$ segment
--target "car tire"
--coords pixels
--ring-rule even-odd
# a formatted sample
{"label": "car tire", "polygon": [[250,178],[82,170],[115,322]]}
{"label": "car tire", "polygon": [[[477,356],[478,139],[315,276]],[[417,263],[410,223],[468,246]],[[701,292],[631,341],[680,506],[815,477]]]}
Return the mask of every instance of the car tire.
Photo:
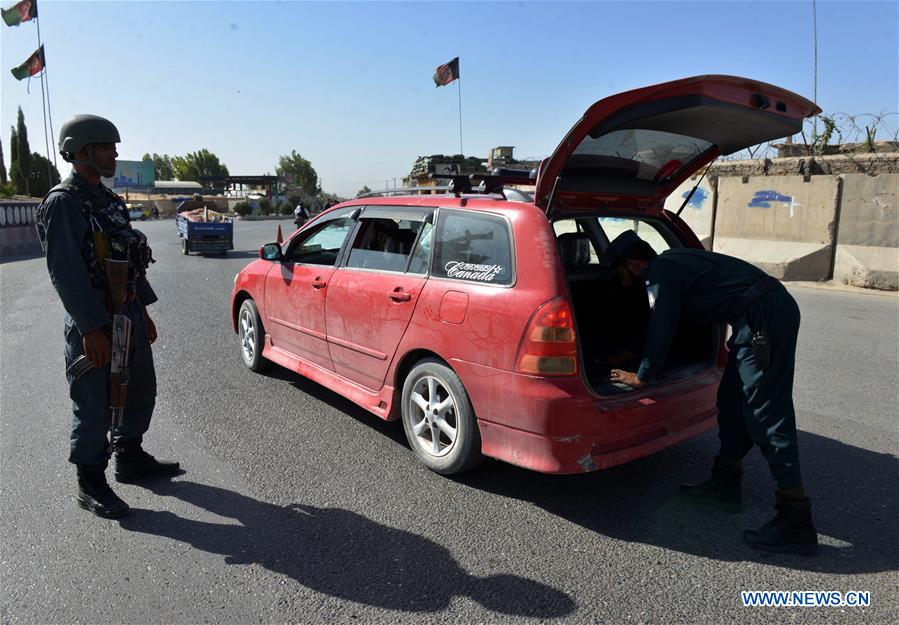
{"label": "car tire", "polygon": [[188,244],[186,239],[182,238],[181,240],[182,254],[185,255],[189,255],[189,251]]}
{"label": "car tire", "polygon": [[431,470],[443,475],[453,475],[469,470],[482,461],[480,432],[469,397],[461,381],[454,371],[437,359],[427,358],[416,364],[405,379],[402,393],[401,416],[407,440],[420,461]]}
{"label": "car tire", "polygon": [[257,307],[252,299],[246,299],[242,304],[238,314],[238,334],[240,341],[241,357],[246,367],[255,372],[263,371],[270,363],[262,355],[265,333]]}

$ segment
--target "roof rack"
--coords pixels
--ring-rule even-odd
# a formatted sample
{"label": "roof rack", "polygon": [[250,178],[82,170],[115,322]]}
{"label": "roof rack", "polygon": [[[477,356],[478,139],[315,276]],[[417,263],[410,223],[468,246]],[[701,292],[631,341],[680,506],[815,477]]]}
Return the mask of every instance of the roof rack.
{"label": "roof rack", "polygon": [[430,194],[435,191],[446,193],[450,191],[450,186],[423,186],[396,188],[390,188],[372,191],[358,196],[356,199],[397,195],[403,195],[416,194],[425,195]]}
{"label": "roof rack", "polygon": [[[536,170],[520,170],[505,168],[495,168],[492,174],[446,175],[430,174],[429,179],[446,179],[450,181],[448,185],[434,186],[424,186],[397,188],[374,191],[361,195],[357,198],[381,197],[394,195],[427,194],[421,192],[441,192],[459,197],[465,194],[495,194],[506,198],[504,185],[536,185]],[[473,188],[472,184],[477,182],[477,186]]]}

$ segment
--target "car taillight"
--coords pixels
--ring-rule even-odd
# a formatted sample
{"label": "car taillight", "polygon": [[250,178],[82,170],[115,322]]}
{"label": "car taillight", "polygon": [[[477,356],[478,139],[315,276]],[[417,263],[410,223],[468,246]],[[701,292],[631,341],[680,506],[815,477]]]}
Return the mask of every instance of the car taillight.
{"label": "car taillight", "polygon": [[568,299],[563,297],[548,302],[539,307],[529,322],[521,343],[516,360],[516,372],[535,375],[571,375],[577,373],[577,348],[573,317]]}

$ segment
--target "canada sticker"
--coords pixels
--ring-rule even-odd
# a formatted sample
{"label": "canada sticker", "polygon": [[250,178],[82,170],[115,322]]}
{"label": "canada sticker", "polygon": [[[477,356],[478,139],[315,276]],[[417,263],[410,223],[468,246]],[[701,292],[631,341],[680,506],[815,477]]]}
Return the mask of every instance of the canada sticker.
{"label": "canada sticker", "polygon": [[459,261],[450,261],[445,264],[445,269],[447,277],[457,279],[469,280],[481,282],[493,282],[498,275],[504,271],[504,267],[500,265],[494,265],[466,263]]}

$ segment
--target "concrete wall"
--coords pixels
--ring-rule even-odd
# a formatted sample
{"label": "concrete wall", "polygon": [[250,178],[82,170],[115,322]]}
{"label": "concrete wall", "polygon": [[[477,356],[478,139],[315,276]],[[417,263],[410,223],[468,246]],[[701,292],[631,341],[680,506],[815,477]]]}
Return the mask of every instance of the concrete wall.
{"label": "concrete wall", "polygon": [[745,176],[832,175],[855,173],[864,173],[872,176],[889,173],[899,173],[899,152],[877,153],[866,154],[845,154],[813,157],[809,156],[768,159],[734,160],[717,161],[711,168],[709,177]]}
{"label": "concrete wall", "polygon": [[824,280],[830,277],[832,263],[838,204],[840,197],[840,179],[832,176],[818,176],[807,179],[802,176],[765,176],[741,178],[719,178],[714,249],[752,262],[773,276],[786,280]]}
{"label": "concrete wall", "polygon": [[[710,182],[707,176],[702,181],[690,200],[684,208],[680,216],[696,234],[707,250],[711,249],[714,212],[714,182]],[[699,175],[687,180],[666,199],[665,208],[672,212],[677,212],[691,191],[698,183]]]}
{"label": "concrete wall", "polygon": [[36,231],[34,212],[39,205],[36,201],[13,201],[0,201],[0,256],[8,256],[43,253]]}
{"label": "concrete wall", "polygon": [[857,286],[893,290],[899,289],[899,174],[887,174],[875,176],[856,174],[842,175],[842,196],[833,279]]}

